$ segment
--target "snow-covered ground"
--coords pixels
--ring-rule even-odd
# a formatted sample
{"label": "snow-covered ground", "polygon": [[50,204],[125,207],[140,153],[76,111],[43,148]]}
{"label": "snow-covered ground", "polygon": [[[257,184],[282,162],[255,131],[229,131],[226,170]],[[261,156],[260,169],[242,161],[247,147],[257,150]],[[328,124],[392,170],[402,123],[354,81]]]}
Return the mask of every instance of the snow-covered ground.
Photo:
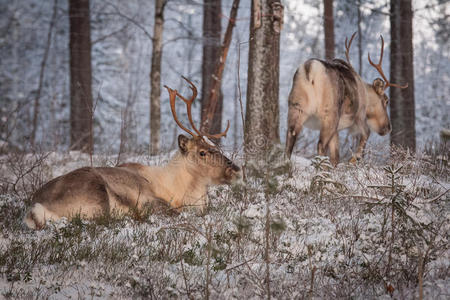
{"label": "snow-covered ground", "polygon": [[[318,157],[311,160],[294,155],[291,166],[282,160],[269,160],[263,175],[254,172],[245,182],[211,188],[209,208],[204,216],[188,210],[177,216],[153,215],[116,217],[106,216],[94,221],[78,220],[62,220],[41,231],[29,231],[21,222],[31,193],[45,181],[79,167],[90,164],[89,156],[75,152],[67,154],[52,153],[44,155],[10,155],[1,157],[0,236],[0,298],[66,299],[91,298],[103,299],[168,298],[203,298],[208,295],[211,299],[245,298],[252,299],[266,297],[268,290],[274,298],[283,299],[314,298],[318,299],[355,298],[417,299],[422,285],[424,299],[448,299],[450,295],[450,252],[449,248],[450,218],[450,176],[447,162],[425,156],[413,158],[400,155],[382,163],[368,159],[356,166],[343,163],[330,170],[326,159]],[[121,161],[136,161],[147,164],[163,164],[169,157],[141,157],[122,157]],[[94,156],[93,165],[115,165],[118,157]]]}

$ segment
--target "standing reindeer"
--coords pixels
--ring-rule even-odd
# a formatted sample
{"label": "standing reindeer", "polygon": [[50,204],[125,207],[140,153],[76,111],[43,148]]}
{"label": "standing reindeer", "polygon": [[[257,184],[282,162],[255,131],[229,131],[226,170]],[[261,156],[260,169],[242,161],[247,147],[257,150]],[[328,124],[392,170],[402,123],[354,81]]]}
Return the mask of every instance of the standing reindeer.
{"label": "standing reindeer", "polygon": [[[152,167],[134,163],[128,163],[115,167],[84,167],[54,179],[47,183],[34,193],[32,199],[33,205],[26,215],[24,221],[29,228],[39,229],[45,226],[47,220],[56,220],[62,217],[72,218],[75,214],[85,218],[92,218],[100,214],[114,211],[125,213],[133,209],[142,210],[145,205],[162,201],[178,211],[187,206],[193,206],[203,210],[207,203],[207,186],[215,184],[228,184],[239,177],[240,168],[222,154],[219,148],[210,142],[208,138],[219,138],[226,136],[230,123],[223,133],[211,135],[200,132],[195,126],[192,119],[191,106],[197,95],[197,90],[194,84],[187,79],[182,77],[188,82],[193,93],[191,99],[186,99],[176,91],[166,87],[169,93],[171,110],[175,121],[179,126],[193,137],[191,139],[183,135],[178,136],[179,150],[167,165],[163,167]],[[189,121],[195,133],[184,127],[178,119],[175,108],[175,101],[177,96],[186,103]]]}
{"label": "standing reindeer", "polygon": [[320,135],[317,150],[319,155],[326,155],[329,149],[332,164],[336,166],[339,161],[339,140],[338,131],[349,128],[354,137],[359,139],[357,149],[350,162],[354,163],[361,158],[371,130],[382,136],[388,134],[392,129],[387,111],[388,99],[384,91],[389,87],[407,88],[407,84],[403,86],[391,83],[385,76],[381,66],[383,57],[384,45],[384,40],[381,35],[381,50],[380,59],[378,64],[373,63],[368,53],[368,61],[379,73],[383,79],[376,78],[372,84],[364,82],[350,64],[349,51],[356,31],[349,41],[345,39],[346,56],[347,62],[340,59],[334,59],[330,61],[325,61],[318,59],[310,59],[298,68],[294,76],[293,84],[288,101],[288,122],[286,142],[286,154],[290,158],[294,145],[303,126],[313,129],[320,130]]}

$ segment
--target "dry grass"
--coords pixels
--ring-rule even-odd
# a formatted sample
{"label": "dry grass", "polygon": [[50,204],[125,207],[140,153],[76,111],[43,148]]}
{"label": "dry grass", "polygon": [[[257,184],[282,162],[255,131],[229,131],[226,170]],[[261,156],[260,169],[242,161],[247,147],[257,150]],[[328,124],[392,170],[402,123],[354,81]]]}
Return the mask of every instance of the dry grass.
{"label": "dry grass", "polygon": [[[292,164],[278,159],[280,153],[275,150],[266,157],[266,172],[261,172],[261,166],[249,163],[248,182],[215,188],[210,191],[211,204],[206,214],[201,216],[189,210],[175,217],[150,213],[120,217],[109,215],[88,221],[78,218],[53,224],[43,231],[31,232],[20,223],[31,192],[74,159],[65,157],[31,156],[16,158],[12,155],[2,157],[2,193],[0,200],[0,283],[3,297],[12,299],[30,297],[38,299],[53,296],[120,298],[202,298],[261,297],[288,298],[376,298],[383,297],[408,298],[419,297],[419,278],[424,298],[448,297],[450,255],[449,248],[449,180],[448,165],[444,168],[432,157],[414,157],[400,152],[384,165],[367,160],[356,166],[341,164],[335,169],[329,168],[327,158],[316,158],[311,162]],[[115,159],[99,158],[97,164],[107,163]]]}

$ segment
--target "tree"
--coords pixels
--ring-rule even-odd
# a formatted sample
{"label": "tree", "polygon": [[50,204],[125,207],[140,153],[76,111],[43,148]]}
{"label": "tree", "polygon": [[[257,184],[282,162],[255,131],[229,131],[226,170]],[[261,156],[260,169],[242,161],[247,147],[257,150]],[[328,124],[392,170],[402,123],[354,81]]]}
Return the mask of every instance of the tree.
{"label": "tree", "polygon": [[358,42],[358,72],[361,76],[362,74],[362,48],[362,38],[363,40],[362,31],[362,15],[361,8],[362,10],[361,4],[361,0],[358,0],[356,8],[357,8],[357,14]]}
{"label": "tree", "polygon": [[408,88],[404,89],[394,88],[390,88],[390,111],[392,127],[391,138],[391,145],[399,146],[415,152],[416,147],[415,114],[414,85],[412,30],[412,11],[411,0],[391,0],[390,9],[391,37],[390,68],[390,81],[403,84],[408,82]]}
{"label": "tree", "polygon": [[[230,15],[223,42],[221,46],[219,58],[214,67],[214,71],[209,79],[211,80],[208,95],[208,102],[202,111],[202,125],[201,130],[206,133],[210,133],[214,122],[217,126],[220,133],[221,115],[219,121],[215,120],[215,115],[219,113],[221,114],[222,108],[222,100],[220,88],[226,61],[231,42],[233,29],[235,26],[235,20],[236,18],[240,0],[234,0],[231,8]],[[227,129],[224,131],[227,132],[230,124],[228,122]],[[220,106],[220,111],[216,108]],[[219,142],[218,138],[216,141]]]}
{"label": "tree", "polygon": [[150,99],[150,153],[153,155],[158,153],[160,149],[160,133],[161,111],[160,106],[161,84],[161,71],[162,49],[162,40],[164,17],[164,8],[168,0],[156,0],[155,5],[155,16],[154,31],[152,41],[152,56],[151,61],[150,84],[151,88]]}
{"label": "tree", "polygon": [[36,134],[38,126],[39,111],[40,105],[40,98],[43,86],[44,81],[44,77],[48,56],[51,44],[52,33],[54,28],[55,21],[57,16],[57,1],[59,0],[54,0],[52,17],[51,18],[47,35],[47,40],[41,65],[39,76],[38,88],[34,100],[33,124],[30,140],[31,146],[33,147],[35,146]]}
{"label": "tree", "polygon": [[246,111],[244,138],[245,150],[247,154],[262,154],[269,146],[279,143],[279,64],[280,42],[280,32],[282,27],[283,17],[283,7],[279,1],[273,0],[261,0],[259,1],[252,1],[251,11],[249,57]]}
{"label": "tree", "polygon": [[[205,130],[205,122],[207,118],[207,114],[210,104],[210,93],[213,82],[213,78],[215,67],[219,62],[221,51],[221,0],[210,0],[208,1],[204,1],[203,10],[203,46],[202,69],[202,89],[201,110],[202,130]],[[221,131],[223,96],[219,85],[219,90],[217,92],[218,99],[212,122],[209,127],[209,133],[215,134]]]}
{"label": "tree", "polygon": [[324,27],[325,49],[325,58],[330,60],[334,58],[335,56],[335,51],[334,32],[334,28],[333,5],[333,0],[324,0]]}
{"label": "tree", "polygon": [[70,40],[69,44],[70,52],[70,102],[71,149],[85,152],[92,153],[93,143],[93,136],[92,132],[93,114],[92,88],[91,84],[92,80],[91,65],[91,47],[90,24],[90,17],[89,0],[69,0],[69,7],[70,29]]}

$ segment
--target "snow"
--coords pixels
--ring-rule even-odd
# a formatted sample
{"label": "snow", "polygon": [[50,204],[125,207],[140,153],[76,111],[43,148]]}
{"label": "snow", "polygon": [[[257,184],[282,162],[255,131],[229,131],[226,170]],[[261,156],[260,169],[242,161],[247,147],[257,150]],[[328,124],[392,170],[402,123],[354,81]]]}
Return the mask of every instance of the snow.
{"label": "snow", "polygon": [[[398,203],[405,213],[396,210],[394,221],[394,243],[391,242],[392,228],[391,224],[392,196],[390,190],[383,187],[390,183],[383,165],[367,160],[356,166],[341,163],[336,169],[321,169],[316,162],[324,158],[308,159],[293,155],[292,174],[278,174],[273,178],[278,182],[276,192],[266,191],[264,178],[252,177],[244,184],[210,188],[210,207],[203,216],[188,210],[177,216],[151,215],[140,221],[128,216],[106,222],[83,220],[72,222],[65,219],[49,224],[45,230],[31,232],[21,224],[21,217],[25,213],[27,197],[9,190],[0,197],[0,288],[4,297],[22,298],[31,295],[53,299],[64,297],[93,297],[97,299],[149,297],[204,297],[208,250],[210,253],[210,296],[219,299],[234,297],[260,298],[266,294],[264,282],[266,266],[265,256],[266,216],[268,203],[271,228],[269,240],[270,282],[273,298],[305,297],[309,290],[312,271],[315,267],[314,297],[321,298],[351,297],[358,298],[372,297],[389,299],[384,284],[389,281],[394,288],[393,298],[410,298],[417,294],[417,257],[428,252],[424,276],[424,296],[435,298],[445,297],[450,291],[450,279],[447,271],[450,264],[449,236],[450,228],[449,193],[434,201],[429,201],[444,193],[449,184],[448,169],[442,173],[435,173],[418,159],[386,162],[415,167],[413,172],[406,170],[399,175],[398,183],[402,190]],[[43,170],[44,181],[84,165],[90,165],[90,157],[77,152],[51,153],[35,171]],[[154,157],[136,156],[126,159],[158,165],[167,160],[167,156]],[[93,162],[95,166],[110,165],[118,158],[111,156],[94,155]],[[322,189],[313,190],[311,183],[319,174],[328,179]],[[11,164],[2,164],[1,178],[15,179],[9,171]],[[31,163],[36,160],[32,155],[27,155],[25,160]],[[393,269],[388,271],[389,252]],[[347,190],[342,190],[335,182],[345,185]],[[11,157],[1,156],[2,163]]]}
{"label": "snow", "polygon": [[[424,299],[448,299],[450,295],[450,279],[449,275],[450,189],[448,162],[437,163],[419,151],[416,158],[389,158],[388,137],[370,136],[367,159],[355,166],[342,162],[334,169],[323,168],[313,159],[307,158],[314,154],[318,133],[303,129],[296,151],[307,156],[293,155],[291,171],[271,176],[271,183],[276,182],[276,191],[267,192],[265,179],[251,177],[232,186],[214,187],[209,191],[210,206],[204,216],[188,210],[177,216],[151,215],[139,221],[129,215],[118,220],[76,221],[62,220],[49,224],[45,230],[33,232],[26,229],[21,221],[29,204],[32,192],[49,180],[83,166],[91,165],[91,156],[75,151],[67,151],[70,138],[69,107],[69,75],[67,2],[60,2],[44,82],[37,138],[43,149],[56,151],[37,155],[13,153],[0,156],[0,298],[94,298],[98,299],[173,298],[201,298],[205,297],[207,254],[210,250],[210,299],[242,298],[257,299],[266,298],[265,281],[266,260],[264,256],[267,203],[272,226],[269,241],[270,286],[274,298],[321,298],[392,299],[385,286],[388,282],[394,286],[393,298],[418,298],[417,275],[418,255],[426,255],[424,273]],[[168,102],[163,90],[161,99],[163,148],[168,154],[154,157],[127,153],[146,153],[148,149],[149,106],[148,102],[151,41],[141,30],[118,15],[116,9],[151,31],[153,6],[142,0],[104,2],[92,0],[92,30],[93,50],[93,93],[98,105],[95,112],[95,148],[91,166],[111,166],[130,161],[151,165],[163,165],[173,155],[179,130],[173,122]],[[50,18],[52,1],[27,0],[1,4],[0,27],[6,31],[1,38],[0,66],[0,148],[26,147],[32,112],[30,102],[36,89],[42,55]],[[438,19],[450,9],[448,5],[436,5],[438,1],[416,0],[414,4],[414,60],[417,141],[420,147],[435,151],[440,129],[450,127],[450,83],[450,49],[438,34]],[[189,77],[201,89],[201,5],[194,1],[169,1],[166,6],[162,82],[186,94],[190,93],[179,75]],[[322,19],[320,1],[285,1],[285,22],[280,44],[280,137],[286,136],[287,100],[296,68],[309,57],[323,57]],[[231,120],[231,129],[224,145],[225,149],[243,144],[237,86],[241,87],[242,99],[245,108],[250,5],[242,1],[223,78],[224,107],[223,122]],[[379,44],[378,36],[381,32],[386,40],[386,54],[389,50],[389,15],[372,12],[380,6],[376,2],[363,5],[363,58],[370,52],[376,55]],[[336,4],[336,55],[343,58],[343,39],[356,29],[353,3],[339,0]],[[384,167],[389,164],[404,165],[398,183],[403,186],[398,198],[394,199]],[[122,118],[127,120],[125,145],[128,151],[117,158]],[[363,60],[362,77],[369,82],[379,75]],[[228,13],[231,1],[223,1],[223,15]],[[124,30],[104,40],[99,39],[126,26]],[[241,164],[243,159],[237,150],[231,154]],[[384,56],[384,69],[389,70],[389,55]],[[357,62],[357,50],[351,49],[351,60]],[[284,162],[279,161],[266,170],[278,169]],[[310,296],[311,278],[316,267],[314,286]],[[194,119],[199,120],[199,106],[195,104]],[[186,124],[187,118],[179,107],[180,117]],[[343,162],[350,152],[341,151]],[[394,225],[390,220],[394,208]]]}

